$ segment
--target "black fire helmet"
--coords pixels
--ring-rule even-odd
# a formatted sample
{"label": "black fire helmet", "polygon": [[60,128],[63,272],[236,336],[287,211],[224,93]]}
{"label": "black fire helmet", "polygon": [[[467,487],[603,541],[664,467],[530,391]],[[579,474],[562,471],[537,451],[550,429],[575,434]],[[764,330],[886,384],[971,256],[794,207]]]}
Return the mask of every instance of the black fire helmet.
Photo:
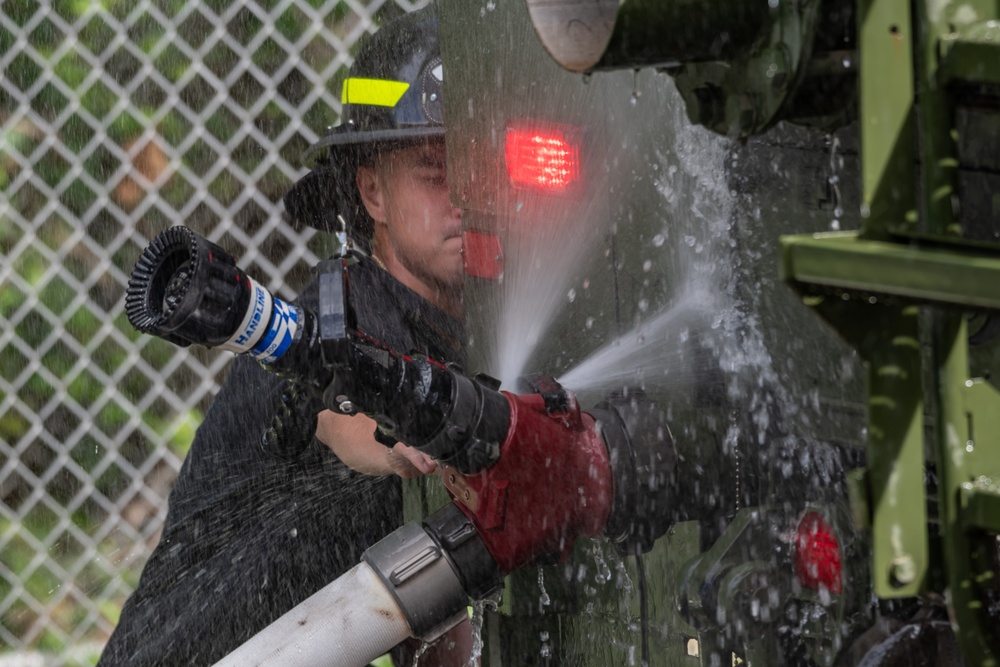
{"label": "black fire helmet", "polygon": [[432,5],[388,22],[364,43],[343,83],[341,124],[329,129],[324,137],[306,151],[303,158],[313,169],[298,181],[284,197],[285,209],[298,222],[326,232],[339,230],[338,214],[345,219],[350,237],[366,251],[370,252],[372,223],[360,199],[355,182],[357,166],[370,164],[378,151],[444,136],[442,88],[443,76],[440,53],[438,21]]}

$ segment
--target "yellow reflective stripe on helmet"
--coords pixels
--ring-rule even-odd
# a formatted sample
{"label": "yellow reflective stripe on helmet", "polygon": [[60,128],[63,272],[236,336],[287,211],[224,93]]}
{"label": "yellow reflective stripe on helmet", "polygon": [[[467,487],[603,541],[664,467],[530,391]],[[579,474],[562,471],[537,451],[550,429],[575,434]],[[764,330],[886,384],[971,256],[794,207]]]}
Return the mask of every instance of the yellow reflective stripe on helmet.
{"label": "yellow reflective stripe on helmet", "polygon": [[348,78],[343,82],[342,99],[343,104],[355,104],[394,107],[409,88],[409,83],[399,81],[361,78]]}

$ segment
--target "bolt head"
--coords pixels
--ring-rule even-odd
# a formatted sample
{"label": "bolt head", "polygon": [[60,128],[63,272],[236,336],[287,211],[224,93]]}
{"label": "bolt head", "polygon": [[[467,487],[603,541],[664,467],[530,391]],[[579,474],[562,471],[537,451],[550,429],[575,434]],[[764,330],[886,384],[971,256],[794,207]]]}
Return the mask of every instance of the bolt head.
{"label": "bolt head", "polygon": [[910,584],[915,581],[917,573],[917,566],[912,556],[905,554],[901,554],[894,557],[890,563],[890,577],[893,583],[897,587],[902,587]]}

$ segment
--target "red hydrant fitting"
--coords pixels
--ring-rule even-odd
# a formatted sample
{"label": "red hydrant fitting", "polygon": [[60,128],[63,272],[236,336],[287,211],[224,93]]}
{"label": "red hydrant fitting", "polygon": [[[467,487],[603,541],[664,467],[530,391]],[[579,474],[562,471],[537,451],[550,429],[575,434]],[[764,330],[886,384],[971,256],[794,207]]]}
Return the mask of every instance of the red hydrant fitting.
{"label": "red hydrant fitting", "polygon": [[604,531],[611,509],[614,488],[608,451],[593,416],[582,412],[574,395],[568,392],[566,405],[553,409],[540,394],[516,395],[503,391],[510,405],[510,427],[496,464],[478,473],[465,475],[451,468],[445,470],[445,484],[462,512],[470,519],[503,574],[535,564],[551,555],[558,555],[560,560],[568,556],[576,536],[596,537]]}

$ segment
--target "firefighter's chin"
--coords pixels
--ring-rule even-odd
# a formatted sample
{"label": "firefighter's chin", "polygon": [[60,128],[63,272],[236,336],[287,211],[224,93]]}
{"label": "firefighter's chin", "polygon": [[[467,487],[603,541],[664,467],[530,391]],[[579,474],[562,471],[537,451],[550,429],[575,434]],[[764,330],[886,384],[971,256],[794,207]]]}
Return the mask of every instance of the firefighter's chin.
{"label": "firefighter's chin", "polygon": [[446,245],[442,252],[441,263],[442,270],[439,276],[441,286],[449,290],[455,290],[460,291],[463,289],[466,272],[462,253],[460,239],[457,248],[451,248]]}

